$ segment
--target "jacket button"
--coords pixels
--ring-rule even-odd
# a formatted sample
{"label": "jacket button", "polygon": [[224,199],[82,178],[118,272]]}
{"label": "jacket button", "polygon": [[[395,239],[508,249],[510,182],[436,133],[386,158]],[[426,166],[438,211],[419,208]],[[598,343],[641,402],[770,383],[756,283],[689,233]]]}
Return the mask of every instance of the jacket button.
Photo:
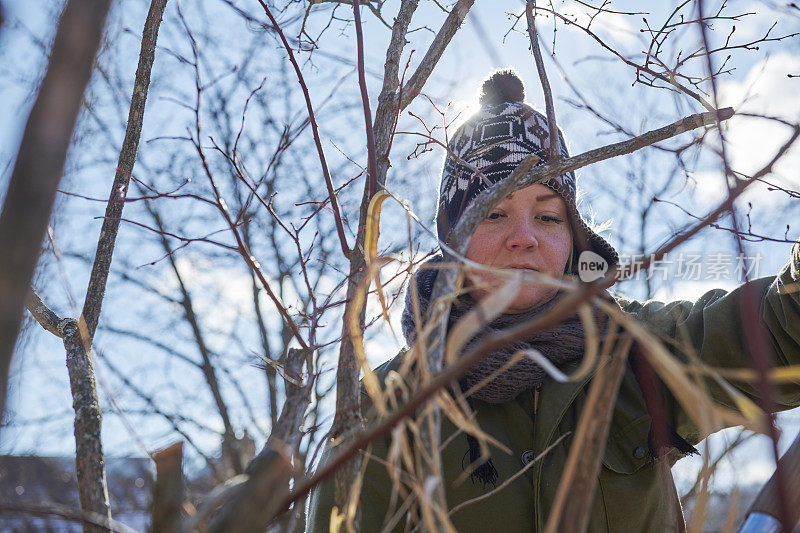
{"label": "jacket button", "polygon": [[532,462],[535,458],[535,454],[533,450],[527,450],[521,454],[521,460],[523,464],[523,465],[527,465]]}
{"label": "jacket button", "polygon": [[639,446],[635,448],[633,452],[633,456],[637,459],[641,459],[645,457],[645,455],[646,451],[644,447],[640,446]]}

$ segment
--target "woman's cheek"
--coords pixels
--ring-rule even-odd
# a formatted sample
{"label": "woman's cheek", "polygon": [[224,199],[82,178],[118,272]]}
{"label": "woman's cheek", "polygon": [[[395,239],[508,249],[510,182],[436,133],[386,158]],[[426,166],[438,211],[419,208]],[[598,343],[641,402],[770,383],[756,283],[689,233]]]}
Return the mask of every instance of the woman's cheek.
{"label": "woman's cheek", "polygon": [[474,298],[479,299],[485,296],[491,291],[498,288],[503,285],[503,280],[492,273],[486,272],[470,271],[467,276],[468,285],[472,287],[471,292]]}

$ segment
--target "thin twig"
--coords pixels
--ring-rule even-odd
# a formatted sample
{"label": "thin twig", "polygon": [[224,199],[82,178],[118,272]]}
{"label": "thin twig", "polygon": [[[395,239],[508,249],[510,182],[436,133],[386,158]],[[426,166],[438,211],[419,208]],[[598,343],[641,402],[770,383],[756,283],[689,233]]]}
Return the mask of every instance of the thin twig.
{"label": "thin twig", "polygon": [[285,49],[296,74],[303,93],[312,128],[312,131],[329,197],[342,250],[346,257],[350,255],[350,249],[348,245],[337,199],[321,142],[312,102],[300,68],[295,58],[293,51],[281,29],[266,3],[262,0],[258,0],[268,18],[269,18]]}
{"label": "thin twig", "polygon": [[545,107],[549,131],[549,162],[554,163],[559,163],[561,156],[560,135],[559,137],[554,107],[552,92],[547,76],[538,39],[538,35],[535,24],[534,4],[536,0],[526,0],[526,15],[528,26],[528,32],[537,70],[542,87],[545,103]]}

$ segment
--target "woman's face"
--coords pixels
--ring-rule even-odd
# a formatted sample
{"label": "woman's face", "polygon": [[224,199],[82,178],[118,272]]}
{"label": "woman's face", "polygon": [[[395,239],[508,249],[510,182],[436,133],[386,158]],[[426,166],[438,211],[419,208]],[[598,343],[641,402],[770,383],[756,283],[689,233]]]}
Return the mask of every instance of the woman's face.
{"label": "woman's face", "polygon": [[[468,259],[487,266],[535,271],[559,278],[563,276],[572,245],[572,241],[566,214],[566,206],[562,197],[544,185],[536,184],[515,192],[504,199],[478,227],[470,240],[466,255]],[[510,313],[521,313],[549,300],[558,289],[524,281],[517,295],[505,312]],[[486,295],[490,290],[503,284],[503,280],[489,274],[473,274],[473,283],[484,287],[474,289],[473,295],[479,299]]]}

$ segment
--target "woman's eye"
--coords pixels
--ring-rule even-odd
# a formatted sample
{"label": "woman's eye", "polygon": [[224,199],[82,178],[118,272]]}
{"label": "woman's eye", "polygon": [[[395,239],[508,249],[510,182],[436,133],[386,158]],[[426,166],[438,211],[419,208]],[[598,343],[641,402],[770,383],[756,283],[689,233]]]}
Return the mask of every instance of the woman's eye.
{"label": "woman's eye", "polygon": [[554,216],[546,215],[540,215],[539,219],[546,223],[559,224],[565,221],[562,219]]}
{"label": "woman's eye", "polygon": [[487,216],[487,220],[495,220],[500,219],[503,215],[500,213],[496,212],[492,212]]}

